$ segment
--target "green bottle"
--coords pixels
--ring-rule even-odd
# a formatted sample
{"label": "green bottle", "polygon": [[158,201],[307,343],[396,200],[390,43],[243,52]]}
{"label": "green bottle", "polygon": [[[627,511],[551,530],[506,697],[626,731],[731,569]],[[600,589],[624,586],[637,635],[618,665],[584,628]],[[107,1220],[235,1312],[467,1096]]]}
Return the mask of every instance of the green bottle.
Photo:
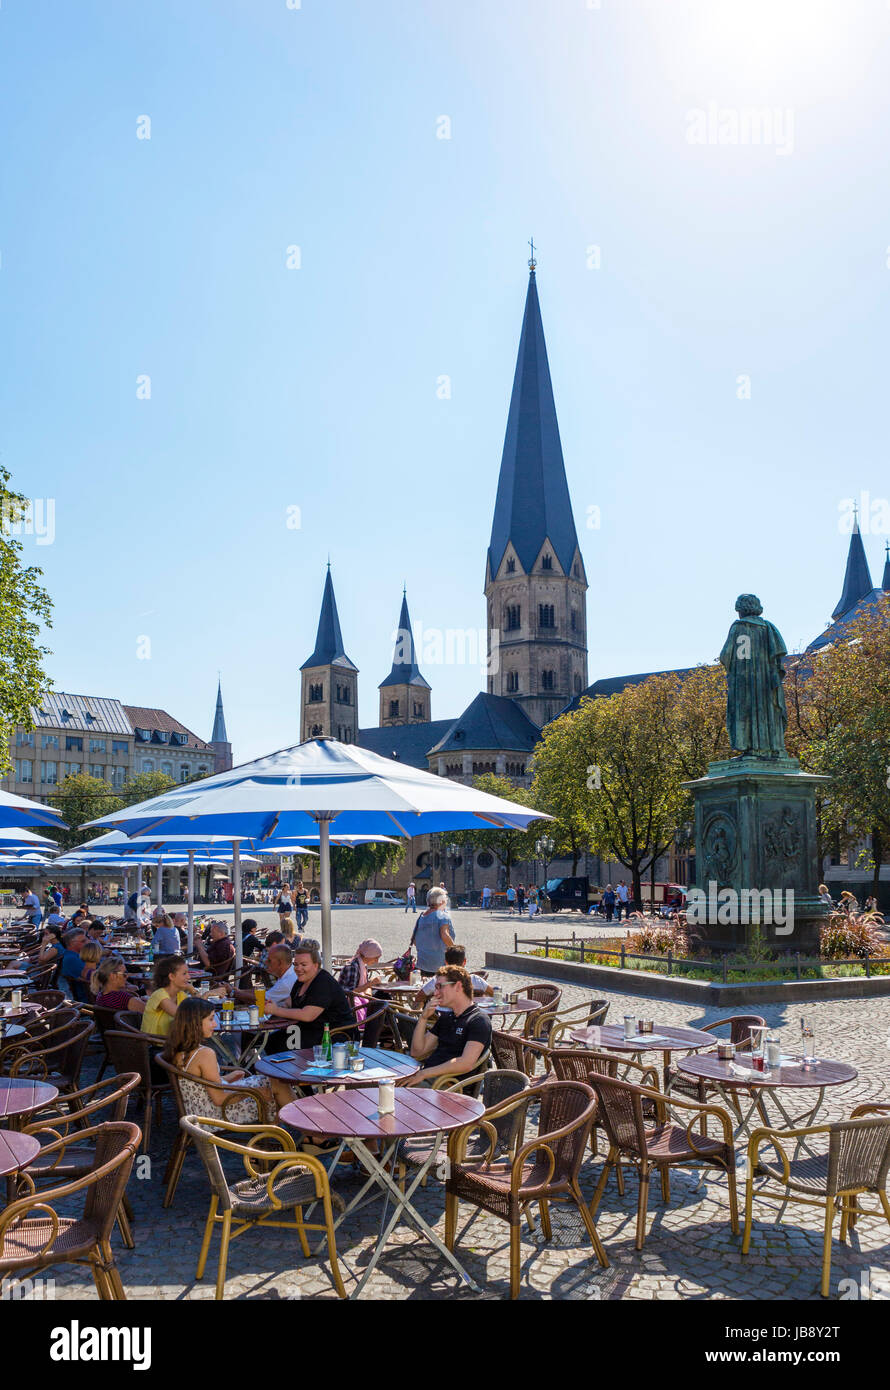
{"label": "green bottle", "polygon": [[332,1062],[332,1047],[330,1029],[329,1024],[325,1024],[322,1043],[326,1061]]}

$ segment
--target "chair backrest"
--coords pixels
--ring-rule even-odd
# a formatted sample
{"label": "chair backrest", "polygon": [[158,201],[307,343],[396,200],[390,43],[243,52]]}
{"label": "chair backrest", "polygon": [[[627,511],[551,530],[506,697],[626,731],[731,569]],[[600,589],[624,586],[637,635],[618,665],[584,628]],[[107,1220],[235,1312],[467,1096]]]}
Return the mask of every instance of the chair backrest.
{"label": "chair backrest", "polygon": [[730,1031],[729,1041],[742,1050],[750,1050],[750,1028],[755,1027],[763,1027],[767,1025],[765,1019],[756,1015],[734,1015],[705,1025],[702,1031],[713,1032],[729,1025]]}
{"label": "chair backrest", "polygon": [[[482,1079],[480,1096],[487,1111],[507,1100],[528,1091],[530,1086],[530,1080],[522,1071],[496,1068],[486,1072]],[[514,1143],[521,1143],[525,1125],[527,1106],[520,1106],[506,1114],[491,1120],[498,1136],[496,1151],[513,1149]]]}
{"label": "chair backrest", "polygon": [[388,1019],[394,1032],[405,1048],[409,1050],[417,1022],[417,1018],[413,1016],[404,1014],[390,1007],[387,1014]]}
{"label": "chair backrest", "polygon": [[130,1010],[114,1011],[114,1026],[118,1029],[126,1031],[131,1031],[142,1034],[142,1013]]}
{"label": "chair backrest", "polygon": [[69,1003],[67,996],[60,990],[45,988],[31,989],[24,997],[26,1001],[40,1004],[47,1012],[56,1010]]}
{"label": "chair backrest", "polygon": [[534,1000],[547,1007],[557,1007],[562,997],[562,991],[558,986],[546,983],[523,986],[520,992],[522,997]]}
{"label": "chair backrest", "polygon": [[609,1001],[595,999],[590,1001],[588,1008],[588,1014],[585,1026],[600,1026],[604,1024],[610,1007]]}
{"label": "chair backrest", "polygon": [[492,1030],[491,1049],[498,1069],[510,1069],[527,1074],[527,1054],[520,1035],[498,1030]]}
{"label": "chair backrest", "polygon": [[597,1115],[607,1133],[610,1143],[621,1150],[645,1157],[647,1153],[642,1104],[644,1097],[640,1087],[614,1076],[608,1076],[592,1070],[587,1078],[597,1097]]}
{"label": "chair backrest", "polygon": [[104,1036],[105,1042],[112,1065],[118,1075],[131,1072],[137,1072],[144,1087],[158,1085],[151,1072],[152,1047],[158,1043],[148,1035],[125,1030],[108,1029]]}
{"label": "chair backrest", "polygon": [[588,1084],[589,1073],[594,1072],[613,1077],[617,1076],[617,1069],[620,1058],[616,1055],[588,1049],[560,1048],[551,1050],[549,1060],[554,1073],[559,1080],[573,1080]]}
{"label": "chair backrest", "polygon": [[[590,1086],[576,1081],[551,1081],[529,1092],[531,1099],[536,1093],[540,1095],[538,1139],[549,1142],[555,1158],[555,1169],[548,1185],[567,1181],[574,1182],[579,1171],[595,1115],[596,1101]],[[568,1126],[571,1131],[557,1140],[551,1140],[550,1135]]]}
{"label": "chair backrest", "polygon": [[[129,1094],[139,1084],[140,1078],[137,1072],[111,1075],[75,1093],[68,1093],[62,1098],[69,1107],[67,1115],[58,1113],[61,1100],[55,1100],[40,1108],[31,1122],[24,1127],[24,1132],[34,1134],[82,1124],[85,1118],[108,1111],[106,1119],[117,1121],[125,1119]],[[69,1103],[76,1099],[78,1104],[75,1111]]]}
{"label": "chair backrest", "polygon": [[214,1194],[218,1200],[217,1210],[224,1212],[232,1209],[233,1199],[225,1175],[220,1157],[220,1147],[213,1142],[213,1138],[205,1126],[195,1123],[193,1117],[182,1115],[179,1122],[181,1127],[191,1138],[204,1164]]}
{"label": "chair backrest", "polygon": [[74,1030],[53,1049],[54,1053],[52,1070],[67,1077],[75,1087],[79,1086],[80,1072],[86,1050],[93,1030],[89,1020],[83,1020],[82,1025],[78,1030]]}
{"label": "chair backrest", "polygon": [[884,1192],[890,1167],[890,1116],[850,1120],[830,1125],[829,1133],[829,1166],[828,1191],[832,1195],[838,1191],[861,1188],[874,1192]]}
{"label": "chair backrest", "polygon": [[[137,1149],[142,1139],[142,1133],[137,1125],[124,1121],[108,1121],[92,1130],[82,1131],[78,1136],[81,1141],[95,1135],[94,1168],[87,1178],[88,1188],[83,1217],[99,1227],[99,1239],[108,1241],[115,1223]],[[52,1195],[47,1193],[44,1200]]]}

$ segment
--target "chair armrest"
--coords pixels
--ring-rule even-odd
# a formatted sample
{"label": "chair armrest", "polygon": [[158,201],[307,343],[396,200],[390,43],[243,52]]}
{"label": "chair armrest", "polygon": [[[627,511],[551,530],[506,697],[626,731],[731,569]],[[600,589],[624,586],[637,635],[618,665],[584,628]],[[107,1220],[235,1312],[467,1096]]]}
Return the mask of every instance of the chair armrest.
{"label": "chair armrest", "polygon": [[855,1107],[848,1118],[853,1119],[864,1117],[868,1115],[879,1115],[890,1114],[890,1103],[886,1102],[865,1102]]}
{"label": "chair armrest", "polygon": [[36,1211],[42,1211],[48,1213],[53,1222],[50,1234],[38,1252],[28,1252],[33,1262],[42,1257],[52,1246],[58,1234],[60,1224],[58,1215],[50,1205],[43,1201],[37,1200],[37,1194],[32,1194],[9,1205],[0,1214],[0,1259],[4,1252],[6,1230],[14,1222]]}
{"label": "chair armrest", "polygon": [[465,1155],[466,1144],[470,1134],[487,1122],[510,1113],[521,1105],[527,1105],[532,1089],[528,1088],[485,1110],[483,1115],[451,1132],[447,1145],[448,1158],[453,1163],[461,1163]]}
{"label": "chair armrest", "polygon": [[268,1176],[266,1182],[267,1195],[275,1208],[283,1209],[284,1205],[274,1190],[275,1181],[282,1173],[292,1168],[302,1169],[314,1177],[316,1198],[322,1198],[327,1181],[327,1173],[322,1163],[316,1158],[307,1154],[293,1154],[279,1160]]}
{"label": "chair armrest", "polygon": [[782,1181],[786,1183],[790,1175],[788,1158],[780,1141],[790,1139],[830,1133],[831,1125],[822,1125],[788,1130],[779,1130],[766,1127],[760,1127],[751,1132],[747,1147],[747,1173],[749,1178],[753,1176],[760,1147],[765,1144],[769,1144],[776,1149],[781,1159],[783,1168]]}

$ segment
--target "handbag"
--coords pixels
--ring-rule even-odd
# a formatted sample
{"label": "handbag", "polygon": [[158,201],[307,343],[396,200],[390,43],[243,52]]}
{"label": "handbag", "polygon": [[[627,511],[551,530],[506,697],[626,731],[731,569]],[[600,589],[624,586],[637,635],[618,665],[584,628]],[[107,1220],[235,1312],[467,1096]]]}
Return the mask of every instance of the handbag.
{"label": "handbag", "polygon": [[417,923],[415,923],[407,951],[393,962],[391,969],[399,981],[408,981],[412,971],[415,967],[415,959],[412,953],[412,948],[416,937]]}

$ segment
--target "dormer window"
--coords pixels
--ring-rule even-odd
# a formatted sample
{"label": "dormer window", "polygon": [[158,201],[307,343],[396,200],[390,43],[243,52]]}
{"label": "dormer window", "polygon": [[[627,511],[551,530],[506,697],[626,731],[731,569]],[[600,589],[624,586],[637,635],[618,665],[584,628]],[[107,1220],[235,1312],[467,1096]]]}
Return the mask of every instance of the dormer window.
{"label": "dormer window", "polygon": [[506,573],[515,573],[515,559],[511,557],[507,559],[506,566]]}
{"label": "dormer window", "polygon": [[162,744],[167,744],[169,741],[169,731],[163,730],[155,730],[153,733],[153,741]]}
{"label": "dormer window", "polygon": [[142,742],[151,742],[151,730],[143,728],[137,727],[135,729],[135,736],[137,741]]}
{"label": "dormer window", "polygon": [[542,569],[547,570],[552,570],[552,556],[546,553],[542,558]]}

